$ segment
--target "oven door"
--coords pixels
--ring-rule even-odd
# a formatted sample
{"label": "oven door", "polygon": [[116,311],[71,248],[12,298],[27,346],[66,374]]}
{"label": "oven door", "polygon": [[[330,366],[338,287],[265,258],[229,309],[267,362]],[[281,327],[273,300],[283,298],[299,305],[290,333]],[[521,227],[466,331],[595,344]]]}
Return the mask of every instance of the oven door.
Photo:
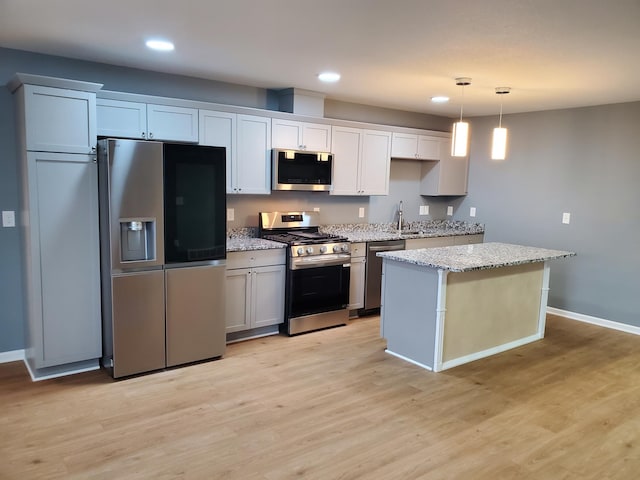
{"label": "oven door", "polygon": [[287,317],[291,318],[343,309],[347,307],[349,299],[350,262],[346,258],[343,263],[315,266],[289,270],[287,290],[288,295],[287,304]]}

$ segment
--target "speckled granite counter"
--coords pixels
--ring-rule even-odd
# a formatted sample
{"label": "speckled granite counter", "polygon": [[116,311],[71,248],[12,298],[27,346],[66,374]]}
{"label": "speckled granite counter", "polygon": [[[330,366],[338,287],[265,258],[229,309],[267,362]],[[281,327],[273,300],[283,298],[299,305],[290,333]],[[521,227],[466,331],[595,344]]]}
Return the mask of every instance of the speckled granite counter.
{"label": "speckled granite counter", "polygon": [[350,224],[328,225],[323,226],[319,229],[324,232],[344,236],[351,242],[364,242],[422,238],[450,236],[484,234],[484,224],[444,220],[429,221],[409,222],[403,229],[403,234],[398,233],[396,224],[391,223],[371,224]]}
{"label": "speckled granite counter", "polygon": [[429,370],[440,371],[511,349],[544,338],[549,280],[549,260],[573,256],[572,252],[498,243],[487,243],[378,253],[383,259],[383,273],[381,323],[381,334],[387,341],[387,352]]}
{"label": "speckled granite counter", "polygon": [[540,248],[500,243],[484,243],[472,245],[444,247],[386,252],[379,252],[377,256],[402,262],[455,272],[463,272],[518,265],[536,262],[543,262],[548,260],[574,256],[575,252],[552,250]]}
{"label": "speckled granite counter", "polygon": [[258,238],[246,237],[233,237],[227,239],[227,252],[247,251],[286,248],[286,244]]}
{"label": "speckled granite counter", "polygon": [[227,243],[226,248],[227,252],[249,251],[258,250],[266,250],[270,249],[287,248],[286,244],[263,239],[257,237],[257,228],[253,227],[242,227],[233,229],[227,232]]}

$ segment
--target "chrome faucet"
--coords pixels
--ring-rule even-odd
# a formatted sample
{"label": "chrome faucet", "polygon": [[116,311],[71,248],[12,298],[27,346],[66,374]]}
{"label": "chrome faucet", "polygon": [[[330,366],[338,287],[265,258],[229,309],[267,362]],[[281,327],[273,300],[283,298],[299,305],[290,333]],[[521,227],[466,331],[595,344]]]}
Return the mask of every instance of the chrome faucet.
{"label": "chrome faucet", "polygon": [[398,212],[398,232],[400,233],[402,232],[403,216],[403,203],[402,199],[399,203]]}

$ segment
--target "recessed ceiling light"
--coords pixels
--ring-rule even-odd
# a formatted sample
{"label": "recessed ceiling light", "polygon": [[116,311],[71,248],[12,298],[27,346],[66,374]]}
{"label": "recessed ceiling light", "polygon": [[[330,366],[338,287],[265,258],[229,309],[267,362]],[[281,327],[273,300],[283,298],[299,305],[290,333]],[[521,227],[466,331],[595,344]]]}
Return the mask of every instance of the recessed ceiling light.
{"label": "recessed ceiling light", "polygon": [[341,78],[340,74],[333,72],[323,72],[318,75],[319,80],[325,82],[330,82],[328,83],[336,82]]}
{"label": "recessed ceiling light", "polygon": [[175,47],[173,43],[169,41],[156,39],[151,39],[146,42],[146,46],[151,49],[159,51],[173,51]]}
{"label": "recessed ceiling light", "polygon": [[449,97],[445,96],[435,96],[430,98],[433,103],[445,103],[449,101]]}

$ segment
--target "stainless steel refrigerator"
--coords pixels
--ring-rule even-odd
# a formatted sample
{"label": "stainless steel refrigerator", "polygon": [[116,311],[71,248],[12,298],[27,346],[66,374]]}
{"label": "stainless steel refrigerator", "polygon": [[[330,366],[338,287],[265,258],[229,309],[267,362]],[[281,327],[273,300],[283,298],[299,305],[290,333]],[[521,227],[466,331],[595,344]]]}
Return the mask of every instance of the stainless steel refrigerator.
{"label": "stainless steel refrigerator", "polygon": [[116,378],[222,356],[226,343],[224,294],[225,284],[226,228],[225,149],[217,147],[117,139],[99,140],[99,175],[102,285],[103,309],[103,365]]}

